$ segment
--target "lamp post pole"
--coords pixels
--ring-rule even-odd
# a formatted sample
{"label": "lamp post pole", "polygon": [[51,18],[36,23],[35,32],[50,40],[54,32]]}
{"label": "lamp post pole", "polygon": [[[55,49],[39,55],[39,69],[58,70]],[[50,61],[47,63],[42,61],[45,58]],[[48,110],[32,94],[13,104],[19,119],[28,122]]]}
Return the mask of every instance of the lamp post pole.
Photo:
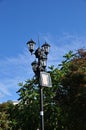
{"label": "lamp post pole", "polygon": [[[33,72],[34,71],[35,75],[39,79],[39,90],[40,90],[40,130],[44,130],[44,111],[43,111],[43,87],[47,85],[42,85],[42,83],[40,83],[40,81],[43,82],[43,80],[42,79],[40,80],[40,74],[41,74],[41,72],[46,72],[46,65],[47,65],[47,56],[49,52],[50,45],[49,44],[45,42],[45,44],[43,44],[41,48],[38,47],[37,49],[35,50],[35,52],[34,52],[34,47],[36,43],[32,39],[28,42],[27,43],[29,50],[31,52],[31,54],[34,54],[37,60],[37,61],[36,60],[34,62],[33,61],[31,65],[32,65]],[[44,82],[43,84],[45,84]],[[42,77],[42,75],[41,76]],[[33,52],[34,52],[34,53]],[[46,73],[47,74],[47,73]],[[48,82],[49,82],[49,81]]]}
{"label": "lamp post pole", "polygon": [[44,117],[43,104],[43,89],[40,85],[40,115],[41,121],[40,119],[41,123],[40,121],[41,126],[41,130],[44,130]]}

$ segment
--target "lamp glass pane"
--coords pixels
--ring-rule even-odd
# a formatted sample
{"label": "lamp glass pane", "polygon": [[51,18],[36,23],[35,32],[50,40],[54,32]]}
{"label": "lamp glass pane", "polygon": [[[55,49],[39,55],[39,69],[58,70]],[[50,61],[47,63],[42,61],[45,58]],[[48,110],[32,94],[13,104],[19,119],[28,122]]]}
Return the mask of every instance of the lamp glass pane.
{"label": "lamp glass pane", "polygon": [[43,46],[42,49],[43,49],[45,53],[49,53],[49,51],[50,47],[48,46]]}
{"label": "lamp glass pane", "polygon": [[31,43],[29,45],[29,50],[34,50],[34,45],[35,44]]}
{"label": "lamp glass pane", "polygon": [[46,61],[47,63],[46,59],[42,59],[41,61],[40,59],[41,65],[41,66],[46,67],[47,65]]}
{"label": "lamp glass pane", "polygon": [[37,68],[38,64],[35,60],[34,62],[32,62],[31,66],[32,64],[32,67],[33,71],[37,71]]}
{"label": "lamp glass pane", "polygon": [[34,49],[36,43],[32,40],[31,39],[28,43],[27,41],[28,48],[31,53],[35,50]]}

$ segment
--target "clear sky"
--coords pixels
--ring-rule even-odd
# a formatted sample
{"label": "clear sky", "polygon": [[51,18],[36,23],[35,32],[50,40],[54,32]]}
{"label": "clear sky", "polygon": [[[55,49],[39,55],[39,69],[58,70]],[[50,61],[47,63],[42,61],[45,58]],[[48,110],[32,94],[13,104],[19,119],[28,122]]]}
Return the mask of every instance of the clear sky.
{"label": "clear sky", "polygon": [[50,53],[48,59],[48,66],[53,65],[57,66],[60,61],[62,60],[62,56],[70,50],[74,50],[74,51],[81,48],[85,48],[86,50],[86,0],[0,0],[0,102],[4,102],[8,100],[17,100],[19,95],[15,93],[19,88],[18,84],[19,82],[23,82],[28,79],[32,77],[34,74],[31,67],[31,62],[34,61],[35,57],[30,55],[30,53],[28,52],[26,44],[28,40],[32,39],[37,42],[36,47],[37,49],[38,45],[38,35],[39,37],[41,46],[45,41],[46,40],[51,46]]}

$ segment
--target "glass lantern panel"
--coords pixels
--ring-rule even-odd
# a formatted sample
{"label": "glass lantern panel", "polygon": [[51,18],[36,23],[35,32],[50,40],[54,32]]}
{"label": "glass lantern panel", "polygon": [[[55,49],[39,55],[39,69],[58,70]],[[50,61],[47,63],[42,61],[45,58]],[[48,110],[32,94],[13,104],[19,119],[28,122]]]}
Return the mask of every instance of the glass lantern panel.
{"label": "glass lantern panel", "polygon": [[47,65],[46,61],[47,63],[46,59],[43,59],[39,62],[41,62],[41,66],[46,67]]}
{"label": "glass lantern panel", "polygon": [[32,43],[29,44],[29,49],[32,50],[34,50],[34,44]]}
{"label": "glass lantern panel", "polygon": [[47,46],[44,48],[45,52],[49,52],[49,47]]}
{"label": "glass lantern panel", "polygon": [[42,47],[42,48],[47,55],[49,53],[50,45],[46,44],[45,43]]}

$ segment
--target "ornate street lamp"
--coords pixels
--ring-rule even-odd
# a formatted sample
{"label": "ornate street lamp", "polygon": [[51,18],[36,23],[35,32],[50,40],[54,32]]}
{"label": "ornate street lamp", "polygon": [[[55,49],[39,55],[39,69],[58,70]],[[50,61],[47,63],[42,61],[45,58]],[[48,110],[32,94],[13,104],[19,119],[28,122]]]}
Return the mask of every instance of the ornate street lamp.
{"label": "ornate street lamp", "polygon": [[47,65],[47,58],[45,57],[42,59],[40,59],[40,63],[43,68],[45,69]]}
{"label": "ornate street lamp", "polygon": [[36,43],[31,39],[31,40],[27,42],[27,43],[29,50],[31,53],[31,55],[34,50],[35,46]]}
{"label": "ornate street lamp", "polygon": [[31,65],[32,65],[33,72],[37,75],[38,73],[38,63],[35,59],[34,63],[33,61]]}
{"label": "ornate street lamp", "polygon": [[50,46],[49,44],[45,42],[45,44],[43,44],[41,48],[38,47],[35,51],[34,53],[33,53],[34,49],[34,47],[36,43],[31,39],[28,43],[27,41],[27,44],[29,48],[29,51],[32,53],[30,54],[34,54],[37,59],[37,62],[35,59],[34,63],[33,61],[31,65],[32,65],[32,68],[35,74],[35,75],[39,80],[40,97],[40,110],[41,124],[41,129],[39,130],[44,130],[44,119],[43,104],[43,88],[46,87],[52,87],[50,74],[46,72],[47,60],[47,56],[49,53]]}
{"label": "ornate street lamp", "polygon": [[49,44],[45,42],[46,43],[42,45],[42,48],[47,56],[48,52],[49,54],[50,45]]}

